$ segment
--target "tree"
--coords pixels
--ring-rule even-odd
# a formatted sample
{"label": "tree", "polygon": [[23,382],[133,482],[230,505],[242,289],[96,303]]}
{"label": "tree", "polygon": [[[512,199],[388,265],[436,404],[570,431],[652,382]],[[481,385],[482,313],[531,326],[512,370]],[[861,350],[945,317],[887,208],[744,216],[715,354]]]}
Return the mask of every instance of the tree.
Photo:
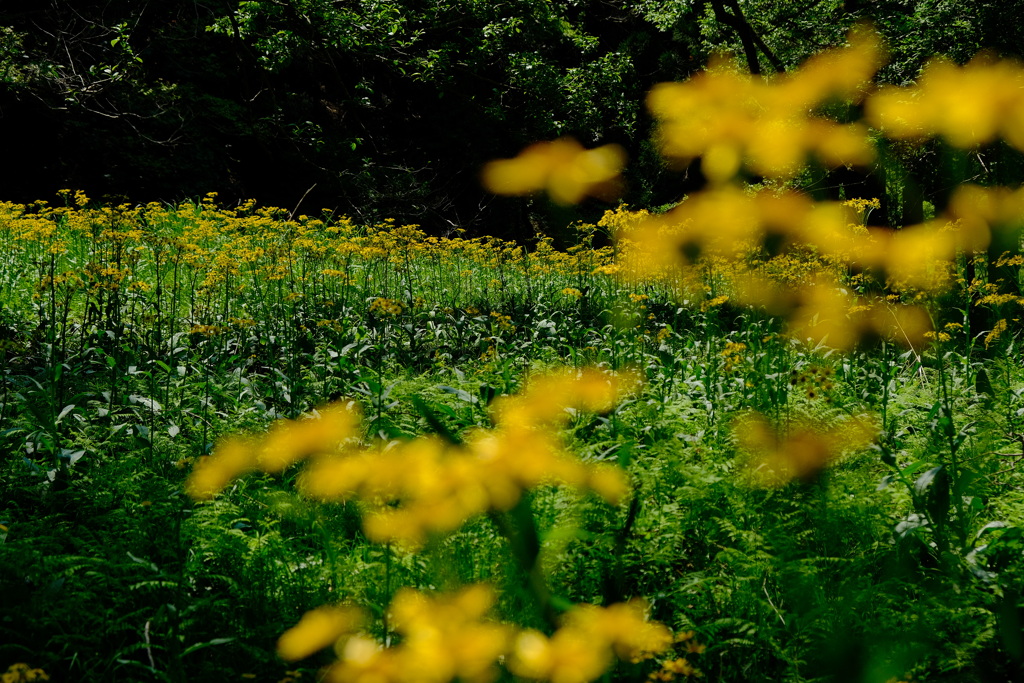
{"label": "tree", "polygon": [[[418,0],[170,0],[159,3],[104,0],[30,2],[10,0],[0,19],[0,130],[8,157],[24,161],[4,166],[5,197],[24,201],[51,196],[63,186],[80,187],[93,196],[124,195],[135,201],[174,200],[217,191],[225,201],[249,198],[310,213],[326,206],[369,220],[389,216],[439,232],[456,228],[521,237],[546,218],[543,203],[493,198],[478,187],[478,171],[485,160],[509,156],[529,142],[571,134],[587,145],[618,142],[632,157],[627,202],[657,206],[678,200],[680,173],[664,166],[648,143],[652,126],[642,96],[657,82],[684,79],[704,66],[713,51],[730,50],[743,55],[751,71],[788,70],[819,49],[840,44],[850,24],[872,18],[889,39],[895,65],[882,73],[884,82],[912,81],[929,54],[943,51],[959,61],[985,44],[1003,52],[1018,49],[1020,29],[998,18],[1011,9],[1010,0],[842,2],[819,0],[779,3],[762,0]],[[557,222],[601,212],[585,207]],[[911,163],[925,169],[929,159],[914,157]]]}
{"label": "tree", "polygon": [[[615,3],[518,0],[504,3],[446,0],[335,3],[324,0],[267,0],[205,4],[177,1],[154,7],[127,2],[30,5],[7,16],[3,105],[22,122],[20,153],[55,159],[37,178],[7,178],[8,191],[25,199],[58,189],[45,183],[81,186],[93,193],[120,192],[141,200],[177,198],[216,190],[228,198],[258,197],[261,201],[293,207],[308,192],[303,209],[335,206],[368,219],[386,214],[439,229],[474,225],[504,233],[526,222],[525,207],[511,213],[480,190],[476,176],[483,161],[518,148],[527,141],[570,133],[591,141],[607,138],[626,142],[643,137],[641,94],[655,80],[684,75],[686,47],[675,35],[656,36],[644,18]],[[494,218],[513,216],[504,229]]]}

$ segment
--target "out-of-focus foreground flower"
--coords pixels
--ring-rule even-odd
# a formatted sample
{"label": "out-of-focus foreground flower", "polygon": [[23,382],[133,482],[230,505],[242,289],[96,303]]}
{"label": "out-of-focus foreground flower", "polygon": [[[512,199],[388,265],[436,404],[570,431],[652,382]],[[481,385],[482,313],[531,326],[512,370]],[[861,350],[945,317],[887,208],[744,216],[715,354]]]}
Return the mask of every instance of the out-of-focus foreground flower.
{"label": "out-of-focus foreground flower", "polygon": [[617,658],[634,663],[669,650],[674,636],[665,625],[647,620],[645,602],[638,600],[601,607],[593,605],[577,605],[564,615],[561,626],[551,635],[490,620],[487,615],[497,598],[492,587],[478,583],[454,592],[431,595],[405,587],[397,592],[388,610],[390,622],[400,639],[399,644],[384,648],[368,635],[357,632],[360,613],[352,608],[325,607],[311,611],[281,637],[277,648],[282,658],[295,661],[333,644],[339,660],[327,669],[325,680],[341,683],[442,683],[456,679],[470,683],[488,683],[498,676],[497,664],[503,662],[518,676],[557,683],[586,683],[602,676]]}
{"label": "out-of-focus foreground flower", "polygon": [[875,154],[862,124],[840,124],[815,114],[816,109],[832,98],[860,100],[882,60],[879,40],[873,32],[861,29],[851,33],[849,47],[822,52],[793,73],[767,79],[744,74],[727,62],[713,62],[711,68],[682,83],[661,83],[650,91],[647,105],[659,122],[657,140],[662,156],[685,163],[700,156],[703,174],[713,183],[724,183],[736,176],[744,165],[757,174],[774,178],[791,178],[803,168],[809,153],[828,166],[871,163]]}
{"label": "out-of-focus foreground flower", "polygon": [[302,460],[308,461],[298,480],[299,491],[312,498],[327,501],[359,500],[363,503],[365,532],[375,542],[400,541],[415,546],[424,542],[429,534],[453,532],[469,518],[490,510],[505,511],[515,506],[524,491],[544,484],[568,484],[593,491],[611,503],[619,503],[629,492],[626,474],[615,465],[582,462],[564,449],[557,431],[570,417],[570,411],[604,412],[640,386],[639,377],[630,373],[617,374],[591,370],[554,372],[532,379],[522,394],[496,399],[493,409],[495,428],[474,430],[458,446],[433,435],[364,447],[355,444],[360,416],[352,403],[338,403],[321,410],[315,418],[276,422],[263,439],[232,437],[222,442],[210,457],[198,463],[186,487],[196,499],[210,499],[234,478],[256,470],[276,473]]}
{"label": "out-of-focus foreground flower", "polygon": [[795,479],[809,481],[814,479],[840,456],[867,447],[875,437],[878,428],[868,416],[852,417],[830,426],[806,423],[792,425],[784,429],[773,426],[760,414],[752,413],[738,418],[733,428],[739,446],[749,459],[747,465],[752,482],[765,486],[779,486]]}
{"label": "out-of-focus foreground flower", "polygon": [[1024,67],[1015,61],[994,59],[991,55],[982,54],[961,67],[941,57],[928,62],[917,84],[906,87],[885,86],[867,100],[865,110],[868,122],[893,139],[912,139],[940,135],[952,145],[961,148],[971,148],[991,142],[999,136],[1018,149],[1024,151]]}
{"label": "out-of-focus foreground flower", "polygon": [[486,165],[482,172],[483,185],[492,193],[506,195],[524,195],[545,190],[554,202],[565,205],[577,204],[588,196],[608,197],[616,194],[616,181],[625,163],[625,151],[617,145],[606,145],[588,150],[571,138],[560,138],[555,141],[536,143],[526,148],[516,158],[493,161]]}

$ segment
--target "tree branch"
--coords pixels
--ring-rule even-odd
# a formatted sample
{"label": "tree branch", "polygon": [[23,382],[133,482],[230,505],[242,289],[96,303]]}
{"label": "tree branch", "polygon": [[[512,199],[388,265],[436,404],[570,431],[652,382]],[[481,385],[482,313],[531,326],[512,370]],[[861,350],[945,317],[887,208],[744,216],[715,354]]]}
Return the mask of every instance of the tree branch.
{"label": "tree branch", "polygon": [[737,0],[711,0],[716,19],[734,30],[740,39],[750,72],[755,75],[761,75],[761,69],[758,57],[758,50],[765,55],[772,67],[779,73],[785,73],[785,66],[757,34],[744,16]]}

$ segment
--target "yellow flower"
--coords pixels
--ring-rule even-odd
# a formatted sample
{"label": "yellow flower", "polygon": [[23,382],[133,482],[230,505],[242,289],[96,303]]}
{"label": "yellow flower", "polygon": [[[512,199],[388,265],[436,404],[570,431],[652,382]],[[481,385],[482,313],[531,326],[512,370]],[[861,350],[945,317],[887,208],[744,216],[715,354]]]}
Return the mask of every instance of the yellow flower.
{"label": "yellow flower", "polygon": [[391,603],[394,628],[404,636],[401,655],[411,670],[419,667],[419,672],[410,676],[440,683],[455,678],[467,681],[488,681],[495,675],[494,664],[507,652],[510,633],[507,627],[483,619],[497,598],[493,589],[483,584],[476,584],[450,594],[431,597],[410,589],[401,589]]}
{"label": "yellow flower", "polygon": [[733,428],[739,446],[751,456],[748,469],[756,482],[770,486],[781,485],[793,479],[812,480],[842,453],[866,447],[874,438],[875,428],[869,419],[861,417],[852,418],[831,427],[811,424],[798,424],[783,432],[775,428],[761,415],[754,413],[738,419]]}
{"label": "yellow flower", "polygon": [[186,484],[186,491],[196,500],[207,500],[212,498],[234,479],[256,468],[256,454],[252,442],[244,438],[232,437],[221,442],[211,456],[200,458]]}
{"label": "yellow flower", "polygon": [[327,671],[324,680],[334,683],[391,683],[405,680],[401,664],[392,651],[383,649],[371,638],[359,635],[347,640],[340,652],[341,657],[339,662],[331,666]]}
{"label": "yellow flower", "polygon": [[278,640],[277,649],[279,656],[288,661],[299,660],[335,643],[343,636],[354,632],[362,622],[363,616],[359,610],[348,607],[321,607],[306,613],[297,625],[285,632]]}
{"label": "yellow flower", "polygon": [[339,402],[322,409],[316,417],[276,422],[262,439],[231,438],[220,443],[212,455],[199,461],[187,484],[188,493],[198,499],[210,499],[236,477],[255,469],[276,473],[304,459],[311,458],[298,477],[297,486],[303,495],[322,500],[339,501],[357,498],[365,503],[364,529],[368,537],[379,542],[401,542],[417,547],[432,533],[449,533],[474,516],[490,510],[508,510],[518,502],[524,490],[549,482],[588,487],[615,505],[629,493],[628,477],[612,465],[585,463],[565,452],[556,428],[570,418],[569,409],[604,413],[639,385],[638,375],[589,369],[541,375],[533,379],[521,395],[498,398],[492,406],[496,428],[468,434],[462,447],[432,436],[380,444],[373,449],[346,442],[358,434],[359,414],[349,402]]}
{"label": "yellow flower", "polygon": [[673,641],[672,633],[663,624],[648,621],[646,616],[647,606],[643,600],[632,600],[626,603],[619,603],[604,607],[583,604],[577,606],[568,612],[566,616],[567,625],[573,626],[589,634],[592,641],[603,642],[614,651],[619,658],[626,661],[639,661],[665,651],[670,647]]}
{"label": "yellow flower", "polygon": [[594,412],[607,412],[619,400],[638,388],[639,376],[633,373],[607,373],[593,368],[579,371],[568,371],[554,372],[532,378],[524,392],[516,396],[501,397],[491,405],[496,423],[503,426],[522,426],[533,427],[555,422],[564,422],[569,416],[565,409],[570,408]]}
{"label": "yellow flower", "polygon": [[744,163],[757,174],[775,178],[790,178],[800,171],[807,153],[813,153],[828,165],[869,163],[874,157],[864,125],[842,125],[810,115],[811,110],[832,97],[857,99],[879,65],[879,41],[873,33],[859,28],[850,34],[850,47],[821,53],[793,73],[765,80],[745,74],[723,60],[715,60],[706,71],[683,83],[665,83],[655,86],[648,95],[648,108],[659,121],[658,142],[664,156],[685,161],[701,156],[701,170],[712,183],[720,185],[735,177]]}
{"label": "yellow flower", "polygon": [[906,88],[884,87],[867,100],[865,108],[866,117],[873,126],[880,128],[891,138],[902,139],[941,135],[956,147],[969,148],[990,142],[1000,135],[1019,149],[1024,149],[1024,71],[1019,64],[1008,60],[997,61],[986,55],[980,55],[961,67],[943,58],[935,58],[927,64],[918,83]]}
{"label": "yellow flower", "polygon": [[596,465],[591,467],[586,482],[587,487],[606,501],[614,505],[620,503],[629,494],[630,486],[627,475],[621,468],[611,465]]}
{"label": "yellow flower", "polygon": [[618,176],[625,162],[625,153],[618,145],[609,145],[587,150],[572,138],[561,138],[554,141],[537,143],[526,148],[516,158],[493,161],[486,165],[482,172],[482,182],[487,189],[497,194],[523,195],[545,190],[556,203],[567,205],[579,203],[585,196],[604,193]]}
{"label": "yellow flower", "polygon": [[370,315],[377,315],[382,317],[387,316],[399,316],[403,311],[403,307],[401,303],[394,300],[383,298],[376,298],[371,303],[369,310]]}
{"label": "yellow flower", "polygon": [[671,681],[680,676],[687,678],[698,678],[702,676],[701,671],[695,667],[685,658],[678,658],[663,663],[660,671],[651,674],[650,680],[667,681]]}
{"label": "yellow flower", "polygon": [[985,347],[988,348],[991,343],[997,340],[1000,336],[1007,328],[1007,319],[1000,319],[986,336],[984,340]]}
{"label": "yellow flower", "polygon": [[528,630],[521,632],[515,640],[508,667],[515,675],[527,678],[549,681],[553,683],[587,683],[601,676],[611,664],[611,654],[605,644],[590,639],[585,631],[564,626],[549,638],[538,631]]}
{"label": "yellow flower", "polygon": [[256,464],[263,470],[272,473],[279,472],[298,461],[315,453],[336,451],[342,442],[357,435],[361,415],[354,403],[340,402],[328,406],[320,410],[318,416],[296,421],[282,421],[275,424],[262,442]]}
{"label": "yellow flower", "polygon": [[27,663],[15,663],[9,667],[7,671],[0,676],[0,682],[5,683],[31,683],[35,681],[49,681],[50,679],[43,669],[37,668],[31,668]]}
{"label": "yellow flower", "polygon": [[328,670],[327,680],[348,682],[356,681],[371,682],[444,683],[456,678],[469,683],[487,683],[496,677],[495,663],[509,651],[511,628],[486,619],[486,615],[495,600],[495,593],[489,586],[477,584],[453,593],[432,596],[404,587],[394,597],[388,610],[394,628],[402,637],[399,645],[383,648],[367,636],[355,635],[338,648],[339,661]]}

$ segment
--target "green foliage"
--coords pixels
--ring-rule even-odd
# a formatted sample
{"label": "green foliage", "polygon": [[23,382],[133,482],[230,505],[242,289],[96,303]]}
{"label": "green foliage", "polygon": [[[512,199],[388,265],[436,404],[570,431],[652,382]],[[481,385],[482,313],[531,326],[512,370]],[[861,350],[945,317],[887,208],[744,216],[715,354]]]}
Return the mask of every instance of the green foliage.
{"label": "green foliage", "polygon": [[[924,680],[1011,675],[1019,668],[1023,504],[1018,471],[1024,377],[1011,359],[1017,343],[1010,331],[991,341],[1005,352],[993,355],[964,334],[909,353],[885,344],[840,357],[788,341],[771,319],[714,305],[687,308],[651,284],[635,288],[594,271],[600,252],[557,253],[544,243],[528,256],[494,240],[431,252],[406,228],[373,229],[329,220],[313,231],[266,214],[227,211],[210,204],[150,208],[144,237],[131,237],[141,213],[39,213],[71,233],[58,262],[44,259],[50,242],[5,241],[4,268],[34,275],[4,284],[0,525],[0,601],[0,662],[30,661],[56,677],[175,681],[251,675],[279,679],[289,667],[274,655],[275,639],[315,605],[351,600],[376,614],[372,632],[386,636],[385,608],[400,585],[442,589],[485,580],[503,588],[500,615],[517,623],[546,627],[516,567],[508,538],[535,524],[538,564],[556,604],[649,596],[654,617],[708,645],[698,661],[706,676],[727,680]],[[457,532],[431,540],[419,554],[369,543],[363,534],[358,504],[316,505],[294,494],[294,472],[240,479],[211,503],[194,503],[181,492],[189,468],[225,432],[262,431],[275,417],[293,416],[338,396],[352,396],[365,410],[367,437],[406,438],[433,432],[454,441],[489,423],[488,402],[521,388],[524,372],[561,364],[643,369],[648,389],[605,415],[576,414],[565,433],[569,447],[584,459],[624,464],[633,480],[634,496],[618,508],[576,491],[542,487],[514,517],[475,518]],[[846,453],[817,480],[764,489],[750,486],[732,418],[755,409],[783,427],[811,417],[825,424],[872,409],[881,429],[877,449]],[[293,246],[290,269],[308,280],[272,281],[256,260],[226,280],[203,280],[217,271],[216,249],[261,235],[267,250],[280,238]],[[87,290],[45,278],[135,257],[133,277]],[[332,264],[314,258],[361,235],[343,288],[312,276]],[[186,242],[212,250],[188,270],[170,256]],[[325,662],[315,656],[299,664],[308,671]],[[81,215],[109,221],[81,228]]]}
{"label": "green foliage", "polygon": [[[273,652],[277,637],[317,605],[346,601],[368,608],[372,636],[390,643],[388,606],[400,586],[442,590],[484,580],[500,587],[499,618],[551,632],[553,613],[577,601],[605,604],[647,595],[655,617],[679,632],[694,630],[709,649],[693,654],[708,679],[751,681],[1013,680],[1024,662],[1024,508],[1018,464],[1024,444],[1024,375],[1017,363],[1016,299],[986,303],[982,293],[1020,291],[1021,264],[994,253],[956,264],[961,284],[931,303],[938,332],[930,344],[904,351],[887,342],[841,355],[786,339],[776,319],[725,305],[709,280],[707,298],[682,304],[663,286],[612,279],[586,225],[577,248],[559,253],[546,238],[528,248],[494,239],[432,241],[412,226],[214,204],[96,206],[65,190],[65,207],[3,205],[0,220],[0,638],[0,667],[26,660],[63,680],[273,680],[311,675],[327,658],[314,654],[292,669]],[[410,214],[452,224],[479,196],[449,188],[473,182],[478,162],[530,139],[572,132],[612,137],[645,133],[638,93],[644,77],[685,74],[717,48],[745,49],[740,29],[720,23],[722,3],[432,2],[255,1],[183,8],[172,3],[137,17],[129,4],[83,5],[74,16],[55,7],[26,13],[0,32],[0,82],[15,99],[36,96],[68,113],[63,130],[80,134],[80,153],[112,154],[116,186],[142,165],[167,182],[192,169],[195,189],[248,165],[264,151],[292,168],[318,168],[367,216],[405,204]],[[633,494],[619,506],[555,485],[534,490],[510,511],[472,519],[455,532],[430,538],[420,553],[368,541],[359,503],[315,504],[295,494],[296,470],[239,479],[215,500],[197,504],[183,494],[187,473],[225,433],[256,433],[343,396],[362,406],[365,440],[404,440],[431,433],[456,444],[493,421],[487,404],[522,388],[528,374],[559,365],[640,370],[648,387],[605,414],[572,413],[563,437],[584,461],[617,463],[628,470]],[[1011,50],[1015,27],[991,28],[1000,3],[870,3],[882,32],[895,37],[889,82],[905,82],[936,50],[960,59],[981,44]],[[878,417],[877,444],[843,453],[827,469],[777,487],[758,487],[735,420],[755,410],[783,437],[806,422],[829,427],[869,411]],[[990,148],[969,159],[937,146],[889,149],[880,170],[888,223],[904,224],[930,201],[942,208],[942,184],[993,154],[995,176],[1014,177],[1013,160]],[[856,3],[746,3],[743,19],[765,42],[761,57],[793,65],[868,12]],[[65,55],[22,28],[43,15],[69,44]],[[649,156],[636,193],[655,201],[666,170]],[[621,664],[608,679],[640,681],[657,666]],[[315,176],[302,174],[287,191],[299,197]],[[239,148],[227,162],[217,151],[226,139]]]}
{"label": "green foliage", "polygon": [[[0,27],[0,100],[7,126],[22,133],[9,141],[8,155],[27,162],[9,166],[4,182],[9,197],[26,201],[67,186],[81,187],[96,196],[130,196],[133,201],[178,200],[216,190],[237,201],[250,197],[288,207],[332,206],[370,222],[389,215],[440,234],[458,226],[482,234],[525,237],[538,222],[557,229],[572,220],[521,200],[495,200],[478,189],[477,174],[484,161],[509,155],[529,142],[571,133],[585,142],[612,141],[625,145],[634,161],[626,201],[637,206],[678,202],[681,178],[645,151],[651,124],[643,108],[644,93],[657,82],[682,79],[704,66],[715,51],[745,52],[737,27],[723,22],[716,8],[734,4],[742,9],[742,22],[788,70],[821,49],[840,44],[855,21],[871,20],[888,40],[892,60],[882,80],[901,84],[915,79],[926,59],[940,53],[962,62],[982,48],[1019,56],[1020,34],[1010,2],[721,2],[649,2],[609,3],[527,0],[500,3],[423,0],[416,2],[169,2],[143,6],[120,2],[36,3],[8,13]],[[915,161],[915,173],[935,166],[934,158]],[[985,165],[1003,162],[986,153]],[[764,52],[759,53],[763,68],[771,69]]]}

